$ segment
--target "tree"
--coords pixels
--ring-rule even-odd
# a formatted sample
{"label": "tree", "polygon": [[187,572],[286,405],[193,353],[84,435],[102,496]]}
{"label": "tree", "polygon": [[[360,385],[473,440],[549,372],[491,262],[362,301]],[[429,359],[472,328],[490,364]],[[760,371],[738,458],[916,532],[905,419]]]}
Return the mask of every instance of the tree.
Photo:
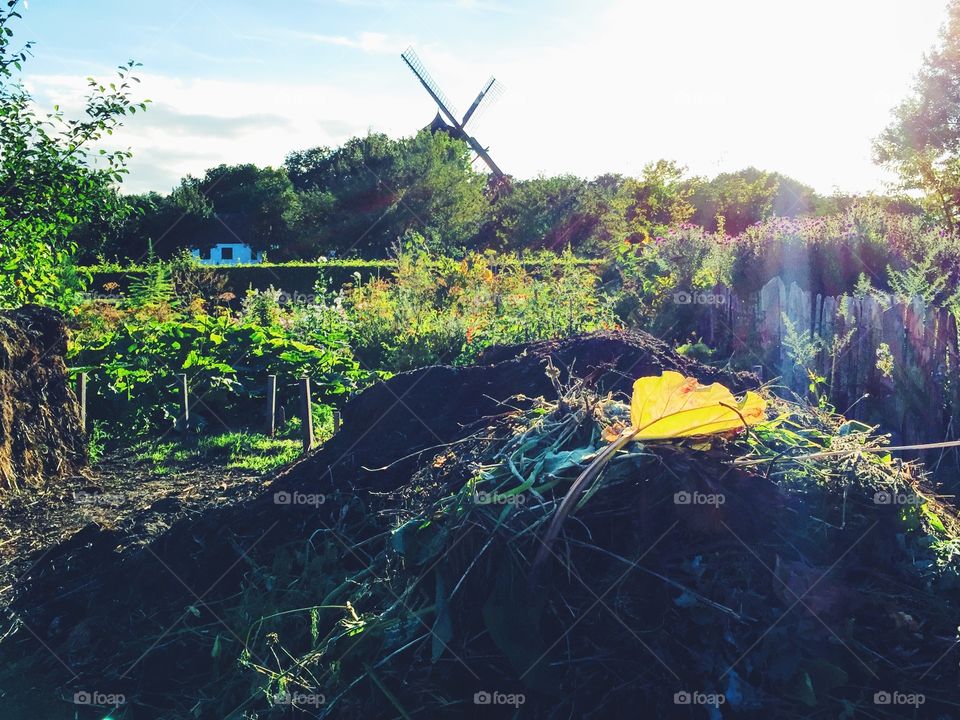
{"label": "tree", "polygon": [[939,214],[951,230],[955,229],[960,209],[960,0],[953,0],[948,7],[948,21],[941,33],[939,44],[926,56],[910,96],[893,110],[894,119],[874,143],[875,161],[899,173],[902,190],[920,190],[926,198],[928,206]]}
{"label": "tree", "polygon": [[57,105],[51,113],[39,114],[19,77],[33,45],[28,43],[18,49],[11,46],[14,22],[21,17],[18,11],[19,0],[6,0],[6,8],[0,12],[0,270],[0,303],[8,306],[36,301],[66,308],[81,285],[74,266],[75,244],[68,238],[72,229],[90,218],[115,216],[125,211],[124,205],[112,188],[123,176],[129,152],[100,150],[96,164],[91,156],[95,144],[118,127],[125,116],[147,108],[145,102],[136,103],[132,98],[133,69],[138,65],[131,61],[119,68],[117,81],[105,86],[90,78],[85,113],[80,119],[67,119]]}
{"label": "tree", "polygon": [[204,231],[191,239],[190,246],[202,248],[222,242],[243,242],[258,250],[278,251],[282,255],[300,211],[299,202],[292,183],[284,168],[258,167],[252,163],[230,166],[222,164],[206,171],[203,179],[190,183],[212,208],[212,216],[205,224]]}
{"label": "tree", "polygon": [[300,209],[292,237],[288,243],[285,254],[297,258],[315,257],[329,251],[324,248],[325,242],[322,238],[324,225],[329,222],[336,208],[337,202],[336,196],[328,190],[317,188],[310,188],[297,193]]}
{"label": "tree", "polygon": [[619,185],[604,223],[605,233],[610,239],[617,241],[644,242],[654,235],[662,234],[668,226],[687,222],[694,212],[689,200],[692,191],[683,180],[685,169],[672,161],[660,160],[647,164],[643,169],[640,178],[627,178]]}
{"label": "tree", "polygon": [[76,228],[70,237],[79,246],[78,259],[82,262],[94,262],[100,257],[117,261],[140,262],[152,251],[160,258],[170,258],[185,248],[193,248],[196,238],[209,237],[213,213],[212,204],[199,192],[197,179],[187,176],[168,196],[154,192],[125,196],[124,200],[130,211],[119,219],[96,219],[84,223]]}
{"label": "tree", "polygon": [[207,170],[202,178],[187,176],[166,196],[154,192],[126,197],[131,212],[119,221],[106,223],[98,221],[84,223],[71,237],[80,245],[80,256],[88,262],[98,256],[136,262],[142,260],[150,248],[160,258],[170,258],[185,249],[204,249],[219,243],[244,242],[256,250],[264,250],[281,257],[297,256],[291,250],[292,228],[301,215],[300,201],[284,169],[262,168],[249,164],[232,166],[222,165]]}
{"label": "tree", "polygon": [[482,246],[510,250],[550,248],[560,250],[569,245],[578,243],[578,212],[586,186],[585,180],[571,175],[540,177],[514,183],[511,191],[503,194],[492,208],[483,231],[478,239]]}
{"label": "tree", "polygon": [[402,153],[401,186],[403,190],[402,200],[397,199],[406,211],[407,229],[420,232],[427,241],[427,246],[438,251],[460,250],[476,235],[488,206],[484,193],[486,182],[485,176],[473,170],[470,163],[471,152],[465,142],[453,138],[445,132],[434,133],[422,131],[416,135],[402,141]]}
{"label": "tree", "polygon": [[379,133],[353,138],[338,148],[319,147],[290,154],[284,164],[295,189],[304,201],[297,229],[298,245],[317,254],[336,253],[384,256],[397,240],[414,230],[426,238],[430,247],[437,250],[448,250],[463,246],[476,233],[487,204],[484,194],[484,176],[471,169],[469,146],[441,132],[422,131],[415,136],[396,140]]}
{"label": "tree", "polygon": [[776,172],[770,173],[751,167],[732,173],[723,173],[708,181],[698,180],[691,182],[692,193],[690,201],[694,207],[692,221],[711,231],[723,230],[731,235],[739,234],[749,226],[773,216],[789,217],[808,214],[814,211],[818,197],[814,190],[794,179]]}
{"label": "tree", "polygon": [[513,182],[509,191],[499,195],[490,209],[483,227],[475,240],[477,247],[516,250],[552,250],[559,253],[568,247],[583,255],[602,255],[612,230],[603,223],[609,223],[615,198],[622,187],[628,180],[617,174],[606,174],[589,181],[573,175],[542,177]]}

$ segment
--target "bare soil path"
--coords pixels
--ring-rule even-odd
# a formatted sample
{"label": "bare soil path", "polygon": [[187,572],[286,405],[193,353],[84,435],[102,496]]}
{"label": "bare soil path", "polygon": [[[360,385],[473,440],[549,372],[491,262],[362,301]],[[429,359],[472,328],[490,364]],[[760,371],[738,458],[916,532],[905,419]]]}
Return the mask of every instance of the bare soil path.
{"label": "bare soil path", "polygon": [[265,477],[254,472],[227,468],[214,464],[197,464],[170,474],[154,475],[147,464],[117,452],[81,474],[70,477],[59,483],[0,498],[0,606],[7,606],[15,582],[27,578],[47,552],[74,539],[80,544],[85,533],[113,532],[117,540],[117,554],[134,545],[149,544],[179,519],[203,513],[209,507],[223,507],[251,497],[263,488]]}

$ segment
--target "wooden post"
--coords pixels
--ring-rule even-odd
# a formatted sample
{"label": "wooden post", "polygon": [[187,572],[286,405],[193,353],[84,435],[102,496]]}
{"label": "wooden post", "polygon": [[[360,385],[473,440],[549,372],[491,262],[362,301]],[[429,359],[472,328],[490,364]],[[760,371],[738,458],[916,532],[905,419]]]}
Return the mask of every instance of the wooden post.
{"label": "wooden post", "polygon": [[182,440],[186,442],[189,436],[190,422],[189,392],[188,385],[188,378],[186,374],[178,374],[179,382],[180,408],[180,416],[179,421]]}
{"label": "wooden post", "polygon": [[85,433],[87,426],[87,391],[88,375],[84,372],[80,372],[78,379],[78,389],[77,394],[80,412],[81,428]]}
{"label": "wooden post", "polygon": [[313,425],[311,395],[310,380],[307,376],[301,379],[301,417],[303,444],[304,453],[310,452],[313,448],[314,437],[313,434]]}
{"label": "wooden post", "polygon": [[335,434],[340,430],[342,420],[340,410],[333,410],[333,433]]}
{"label": "wooden post", "polygon": [[266,397],[266,432],[269,437],[274,438],[276,430],[276,399],[277,375],[269,375],[267,380]]}

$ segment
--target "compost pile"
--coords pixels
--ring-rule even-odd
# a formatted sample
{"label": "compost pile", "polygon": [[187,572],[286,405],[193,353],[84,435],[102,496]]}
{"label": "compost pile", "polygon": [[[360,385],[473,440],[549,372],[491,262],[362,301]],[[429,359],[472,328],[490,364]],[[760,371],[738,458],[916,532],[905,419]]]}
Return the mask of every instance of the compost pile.
{"label": "compost pile", "polygon": [[67,331],[61,317],[51,309],[28,305],[17,310],[0,311],[0,492],[38,484],[76,472],[86,462],[86,446],[75,399],[69,389],[64,359],[67,348]]}
{"label": "compost pile", "polygon": [[[123,697],[112,718],[430,717],[637,718],[954,717],[957,678],[958,521],[926,484],[919,469],[876,451],[886,442],[871,429],[820,409],[779,399],[767,390],[767,422],[721,438],[626,444],[579,499],[552,545],[542,541],[573,481],[630,417],[626,390],[634,377],[671,370],[740,390],[752,384],[749,376],[724,375],[675,355],[650,336],[599,337],[496,351],[474,369],[430,368],[405,374],[365,392],[347,407],[345,427],[333,442],[276,478],[260,498],[180,523],[146,548],[116,553],[118,537],[90,534],[50,553],[25,582],[9,636],[0,646],[7,672],[29,680],[31,697],[55,682],[63,699],[93,689]],[[88,706],[69,706],[78,718],[104,716]],[[77,676],[71,677],[50,658],[50,650]],[[0,677],[0,690],[13,694],[11,680]]]}

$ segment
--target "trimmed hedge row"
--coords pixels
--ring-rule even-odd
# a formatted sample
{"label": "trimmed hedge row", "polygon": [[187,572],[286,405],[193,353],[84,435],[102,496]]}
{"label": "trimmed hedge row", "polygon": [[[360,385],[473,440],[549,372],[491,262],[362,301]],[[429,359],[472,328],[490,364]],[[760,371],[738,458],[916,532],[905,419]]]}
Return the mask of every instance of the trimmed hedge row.
{"label": "trimmed hedge row", "polygon": [[[375,261],[339,261],[306,263],[217,266],[202,266],[226,277],[225,292],[232,292],[239,298],[243,297],[248,289],[265,290],[271,286],[289,293],[311,294],[317,281],[322,275],[330,287],[340,287],[353,280],[354,273],[359,273],[362,282],[379,277],[389,277],[395,265],[393,261],[379,260]],[[117,287],[116,292],[125,292],[133,279],[142,277],[146,271],[137,265],[125,270],[108,269],[94,266],[81,269],[91,273],[92,279],[90,289],[92,293],[105,293],[107,285],[114,283]],[[571,262],[577,265],[594,266],[598,264],[596,260],[577,259]],[[540,267],[542,262],[531,261],[522,263],[529,269]]]}
{"label": "trimmed hedge row", "polygon": [[[332,287],[340,287],[352,280],[354,273],[359,273],[362,280],[389,275],[392,264],[388,262],[371,262],[354,265],[317,263],[306,265],[246,265],[209,267],[212,271],[226,277],[225,292],[232,292],[239,298],[243,297],[248,289],[265,290],[271,286],[289,293],[313,293],[317,279],[323,276]],[[125,292],[133,279],[143,277],[145,270],[103,271],[92,269],[91,292],[106,292],[105,286],[113,283],[118,286],[117,292]]]}

